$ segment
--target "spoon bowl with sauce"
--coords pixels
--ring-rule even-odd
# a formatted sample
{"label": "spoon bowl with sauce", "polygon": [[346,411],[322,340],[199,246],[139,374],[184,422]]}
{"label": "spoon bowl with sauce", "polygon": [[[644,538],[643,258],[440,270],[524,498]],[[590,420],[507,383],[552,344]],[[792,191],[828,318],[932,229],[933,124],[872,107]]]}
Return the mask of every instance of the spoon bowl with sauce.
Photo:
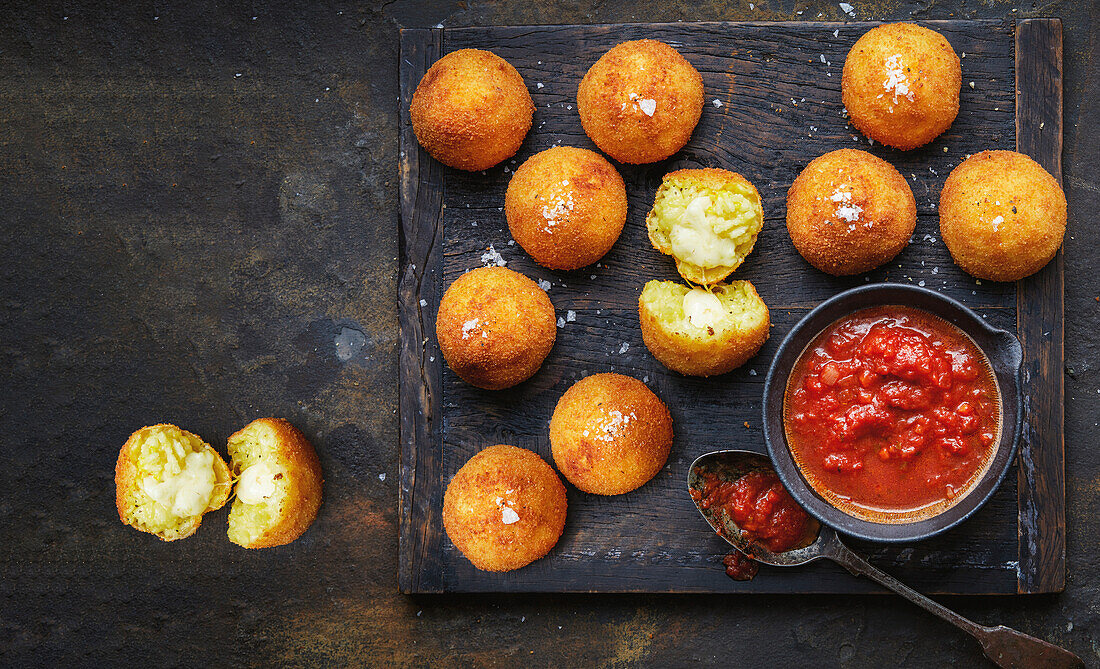
{"label": "spoon bowl with sauce", "polygon": [[869,578],[971,635],[981,644],[986,656],[998,666],[1008,668],[1043,667],[1071,669],[1085,666],[1080,658],[1064,649],[1004,626],[982,626],[948,609],[873,566],[846,546],[832,528],[822,525],[799,508],[778,479],[767,455],[743,450],[723,450],[704,454],[691,463],[688,478],[688,492],[703,517],[713,530],[744,555],[763,564],[782,567],[798,566],[822,559],[832,560],[855,575]]}

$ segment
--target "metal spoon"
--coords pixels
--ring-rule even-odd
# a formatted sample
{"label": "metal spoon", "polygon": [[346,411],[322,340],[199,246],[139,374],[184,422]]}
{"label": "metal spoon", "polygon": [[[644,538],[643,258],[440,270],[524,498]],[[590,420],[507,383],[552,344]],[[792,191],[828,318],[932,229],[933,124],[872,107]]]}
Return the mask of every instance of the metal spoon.
{"label": "metal spoon", "polygon": [[[797,566],[823,558],[829,559],[844,567],[854,575],[866,576],[969,634],[980,642],[986,656],[1000,667],[1018,669],[1039,667],[1060,668],[1084,668],[1084,662],[1073,653],[1044,641],[1004,626],[988,627],[976,624],[919,593],[873,566],[845,546],[832,528],[818,525],[816,537],[806,536],[806,546],[779,553],[773,553],[763,546],[743,539],[740,530],[726,513],[705,509],[696,499],[696,506],[710,526],[739,551],[760,562],[775,566]],[[708,472],[715,474],[721,480],[733,480],[752,470],[773,470],[767,455],[741,450],[724,450],[705,454],[696,459],[689,471],[688,483],[689,493],[694,490],[701,493],[703,475]]]}

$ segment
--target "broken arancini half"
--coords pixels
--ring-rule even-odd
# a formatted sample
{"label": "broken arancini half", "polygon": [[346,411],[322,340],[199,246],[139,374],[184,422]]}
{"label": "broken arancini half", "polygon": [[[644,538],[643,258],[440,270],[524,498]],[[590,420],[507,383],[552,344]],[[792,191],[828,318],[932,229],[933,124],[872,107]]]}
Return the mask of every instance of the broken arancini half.
{"label": "broken arancini half", "polygon": [[656,193],[653,207],[645,219],[650,241],[655,249],[675,259],[677,271],[685,280],[706,286],[720,281],[737,269],[752,250],[763,224],[764,216],[759,194],[754,186],[739,174],[718,168],[678,170],[665,175]]}
{"label": "broken arancini half", "polygon": [[749,281],[736,281],[707,287],[689,287],[677,282],[652,280],[646,283],[639,299],[639,314],[643,341],[654,357],[671,370],[687,375],[710,376],[726,373],[740,366],[757,353],[770,335],[770,316],[768,308]]}
{"label": "broken arancini half", "polygon": [[186,538],[197,530],[204,514],[222,507],[230,496],[231,476],[229,468],[217,452],[196,435],[169,424],[158,424],[139,429],[132,434],[120,450],[115,470],[116,504],[121,521],[141,531],[153,534],[165,541]]}
{"label": "broken arancini half", "polygon": [[312,445],[301,432],[286,420],[275,418],[262,418],[253,421],[229,437],[228,446],[232,470],[238,479],[228,522],[228,535],[231,541],[245,548],[265,548],[287,544],[299,538],[309,527],[316,517],[322,501],[322,473],[319,459]]}

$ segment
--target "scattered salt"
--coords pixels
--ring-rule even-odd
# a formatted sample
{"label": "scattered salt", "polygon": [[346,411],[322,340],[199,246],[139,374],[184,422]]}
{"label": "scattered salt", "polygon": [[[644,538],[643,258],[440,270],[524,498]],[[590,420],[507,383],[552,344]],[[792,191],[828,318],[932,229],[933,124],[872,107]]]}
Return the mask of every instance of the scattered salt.
{"label": "scattered salt", "polygon": [[419,302],[420,306],[423,307],[427,306],[427,303],[425,299],[421,299]]}
{"label": "scattered salt", "polygon": [[565,322],[564,318],[560,317],[558,317],[557,322],[557,327],[560,328],[564,328],[565,324]]}
{"label": "scattered salt", "polygon": [[648,116],[653,116],[656,108],[656,101],[652,99],[642,99],[637,101],[637,105],[640,110]]}
{"label": "scattered salt", "polygon": [[721,108],[724,104],[717,98],[712,101],[713,106],[716,108]]}
{"label": "scattered salt", "polygon": [[385,473],[382,473],[378,474],[378,479],[381,481],[385,481],[386,479],[386,475]]}
{"label": "scattered salt", "polygon": [[623,342],[619,350],[619,354],[625,354],[629,348],[629,343],[625,342]]}
{"label": "scattered salt", "polygon": [[842,2],[837,5],[845,13],[854,18],[855,14],[853,6],[848,3]]}
{"label": "scattered salt", "polygon": [[892,92],[894,104],[898,104],[898,95],[905,97],[912,102],[914,99],[909,80],[901,63],[901,54],[895,54],[886,60],[885,65],[887,78],[883,83],[884,89],[888,92]]}
{"label": "scattered salt", "polygon": [[487,252],[481,255],[481,262],[486,265],[505,266],[507,262],[501,255],[500,253],[496,251],[491,243],[487,251]]}
{"label": "scattered salt", "polygon": [[576,322],[576,312],[573,310],[568,310],[566,317],[566,322]]}
{"label": "scattered salt", "polygon": [[544,84],[540,82],[536,84],[538,90],[544,88]]}
{"label": "scattered salt", "polygon": [[539,287],[543,290],[548,292],[551,289],[552,285],[550,282],[543,279],[539,279],[537,283]]}

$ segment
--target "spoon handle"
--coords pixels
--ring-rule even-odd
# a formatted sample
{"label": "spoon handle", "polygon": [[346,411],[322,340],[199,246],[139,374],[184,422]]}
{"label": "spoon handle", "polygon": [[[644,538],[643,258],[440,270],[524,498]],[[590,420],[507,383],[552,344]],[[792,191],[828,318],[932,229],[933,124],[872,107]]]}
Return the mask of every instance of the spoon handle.
{"label": "spoon handle", "polygon": [[829,557],[853,573],[863,575],[872,579],[919,606],[968,633],[981,643],[985,655],[997,665],[1006,669],[1021,669],[1037,667],[1046,667],[1056,669],[1082,669],[1086,666],[1079,657],[1064,649],[1005,626],[987,627],[979,625],[945,607],[907,586],[888,574],[876,568],[837,540],[829,553]]}

